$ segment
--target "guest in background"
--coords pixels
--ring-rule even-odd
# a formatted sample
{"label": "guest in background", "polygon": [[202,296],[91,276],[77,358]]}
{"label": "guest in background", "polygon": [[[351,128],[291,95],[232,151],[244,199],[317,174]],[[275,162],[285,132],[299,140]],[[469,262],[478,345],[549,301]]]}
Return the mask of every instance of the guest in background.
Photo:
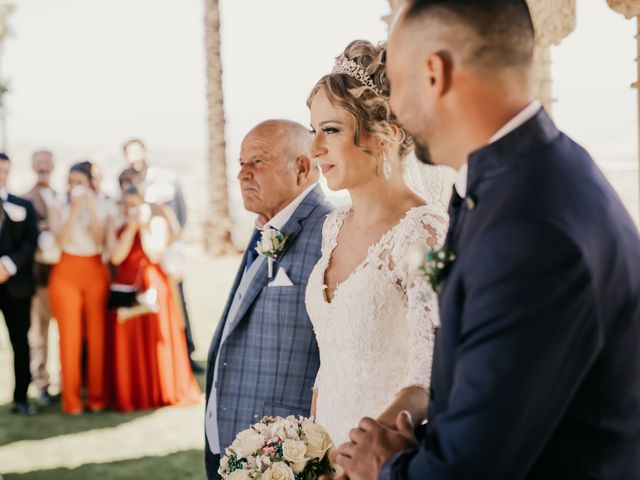
{"label": "guest in background", "polygon": [[95,193],[96,200],[107,205],[109,209],[109,215],[114,217],[118,212],[118,208],[117,201],[109,195],[103,191],[102,186],[103,175],[102,170],[97,163],[87,162],[91,170],[92,180],[92,187]]}
{"label": "guest in background", "polygon": [[97,202],[92,184],[91,166],[86,161],[71,166],[68,179],[69,189],[67,201],[50,211],[50,226],[62,251],[60,262],[54,266],[50,276],[49,291],[52,311],[59,324],[62,386],[62,409],[66,414],[76,415],[83,412],[84,407],[80,392],[82,384],[82,340],[86,338],[88,408],[92,411],[102,411],[106,406],[106,399],[104,371],[105,361],[105,329],[106,303],[109,281],[108,271],[101,258],[105,235],[105,223],[108,211],[104,203]]}
{"label": "guest in background", "polygon": [[[185,227],[187,219],[187,209],[182,189],[176,174],[166,169],[149,166],[147,150],[143,141],[137,138],[126,140],[123,146],[123,153],[131,168],[139,172],[142,180],[142,185],[145,191],[145,200],[149,202],[167,205],[173,210],[181,229]],[[196,373],[201,373],[205,370],[190,357],[195,350],[184,290],[184,286],[181,279],[177,282],[183,315],[185,320],[185,336],[192,370]]]}
{"label": "guest in background", "polygon": [[134,307],[137,313],[123,317],[120,309],[115,316],[114,336],[115,404],[117,409],[125,412],[159,407],[167,405],[187,405],[197,403],[202,394],[191,372],[179,307],[172,291],[169,280],[158,263],[168,245],[180,235],[180,227],[171,209],[166,206],[146,203],[141,188],[133,182],[120,182],[125,183],[121,203],[121,213],[124,223],[114,228],[109,228],[108,241],[111,262],[117,266],[115,283],[134,287],[138,292],[138,297],[145,296],[144,301]]}
{"label": "guest in background", "polygon": [[[96,203],[106,210],[107,214],[105,222],[105,228],[108,228],[108,225],[116,219],[119,214],[118,201],[103,191],[102,186],[103,175],[102,170],[96,163],[86,161],[90,169],[92,177],[92,187],[95,193]],[[107,249],[105,248],[102,256],[104,264],[109,264],[109,261]],[[112,272],[110,269],[110,276]]]}
{"label": "guest in background", "polygon": [[54,166],[53,152],[46,150],[38,150],[32,154],[32,168],[36,175],[36,184],[23,196],[33,204],[38,226],[38,247],[36,251],[34,264],[35,282],[35,294],[32,300],[31,311],[31,324],[28,335],[30,348],[30,365],[32,381],[38,390],[38,402],[40,406],[49,406],[53,402],[49,392],[50,380],[47,368],[49,327],[52,314],[49,300],[48,283],[52,265],[59,260],[59,251],[49,227],[48,214],[49,207],[54,205],[57,200],[57,195],[51,186],[50,181]]}
{"label": "guest in background", "polygon": [[5,153],[0,153],[0,307],[6,323],[14,355],[14,367],[15,383],[12,412],[25,415],[35,414],[35,409],[27,402],[27,392],[31,379],[29,364],[29,352],[28,333],[30,322],[31,301],[34,291],[33,259],[38,235],[36,216],[31,202],[8,193],[6,187],[11,165],[9,157]]}

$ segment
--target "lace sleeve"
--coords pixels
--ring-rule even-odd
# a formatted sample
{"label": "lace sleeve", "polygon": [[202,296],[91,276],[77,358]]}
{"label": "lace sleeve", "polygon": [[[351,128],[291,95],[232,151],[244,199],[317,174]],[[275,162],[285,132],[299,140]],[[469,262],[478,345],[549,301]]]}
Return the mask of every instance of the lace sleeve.
{"label": "lace sleeve", "polygon": [[322,236],[321,249],[323,258],[327,257],[329,252],[335,247],[335,245],[342,221],[349,211],[350,207],[343,207],[335,210],[328,215],[323,225],[322,232]]}
{"label": "lace sleeve", "polygon": [[435,327],[439,324],[437,297],[431,288],[426,277],[414,266],[410,264],[407,246],[411,244],[415,248],[428,249],[440,247],[444,240],[447,222],[445,213],[438,215],[430,212],[424,214],[406,231],[402,243],[404,247],[401,251],[402,259],[396,263],[406,293],[408,307],[406,320],[411,333],[410,342],[410,353],[411,365],[409,371],[402,388],[413,386],[420,386],[428,390],[430,385],[435,333]]}

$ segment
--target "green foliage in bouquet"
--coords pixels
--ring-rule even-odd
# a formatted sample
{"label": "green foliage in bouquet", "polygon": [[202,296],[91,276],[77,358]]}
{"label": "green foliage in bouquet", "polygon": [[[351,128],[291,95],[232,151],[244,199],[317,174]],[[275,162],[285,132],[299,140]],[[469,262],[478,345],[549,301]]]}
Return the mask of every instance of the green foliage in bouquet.
{"label": "green foliage in bouquet", "polygon": [[335,474],[335,470],[332,466],[327,454],[322,460],[314,459],[309,462],[303,472],[295,475],[295,480],[317,480],[320,476],[324,475],[328,475],[332,476]]}

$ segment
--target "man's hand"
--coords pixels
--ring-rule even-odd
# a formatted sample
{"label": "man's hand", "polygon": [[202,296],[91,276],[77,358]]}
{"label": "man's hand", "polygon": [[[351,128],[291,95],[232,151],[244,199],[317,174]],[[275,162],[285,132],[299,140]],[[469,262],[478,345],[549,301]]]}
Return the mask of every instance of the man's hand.
{"label": "man's hand", "polygon": [[375,480],[383,464],[396,453],[406,450],[418,448],[419,444],[416,438],[410,414],[405,411],[401,411],[396,418],[396,430],[385,427],[378,422],[370,418],[365,418],[360,422],[359,427],[350,432],[350,442],[341,445],[334,453],[334,461],[345,470],[338,478],[338,480]]}
{"label": "man's hand", "polygon": [[10,274],[2,262],[0,262],[0,284],[4,284],[11,276]]}

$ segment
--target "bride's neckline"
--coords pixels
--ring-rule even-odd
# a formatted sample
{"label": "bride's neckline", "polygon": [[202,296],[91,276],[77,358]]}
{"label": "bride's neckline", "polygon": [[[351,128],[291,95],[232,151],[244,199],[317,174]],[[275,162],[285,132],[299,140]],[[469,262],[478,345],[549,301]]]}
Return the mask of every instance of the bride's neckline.
{"label": "bride's neckline", "polygon": [[321,291],[322,297],[326,304],[332,305],[342,285],[346,283],[369,263],[369,259],[378,248],[385,243],[388,237],[406,221],[415,211],[429,208],[429,205],[421,205],[412,207],[406,211],[397,223],[396,223],[385,232],[381,236],[377,241],[369,245],[365,256],[351,272],[341,281],[337,283],[331,298],[327,296],[328,287],[326,283],[326,274],[332,259],[333,253],[338,244],[338,238],[342,230],[346,216],[352,211],[352,207],[344,208],[344,210],[336,213],[336,225],[337,231],[332,239],[326,254],[326,260],[321,277],[323,283]]}

